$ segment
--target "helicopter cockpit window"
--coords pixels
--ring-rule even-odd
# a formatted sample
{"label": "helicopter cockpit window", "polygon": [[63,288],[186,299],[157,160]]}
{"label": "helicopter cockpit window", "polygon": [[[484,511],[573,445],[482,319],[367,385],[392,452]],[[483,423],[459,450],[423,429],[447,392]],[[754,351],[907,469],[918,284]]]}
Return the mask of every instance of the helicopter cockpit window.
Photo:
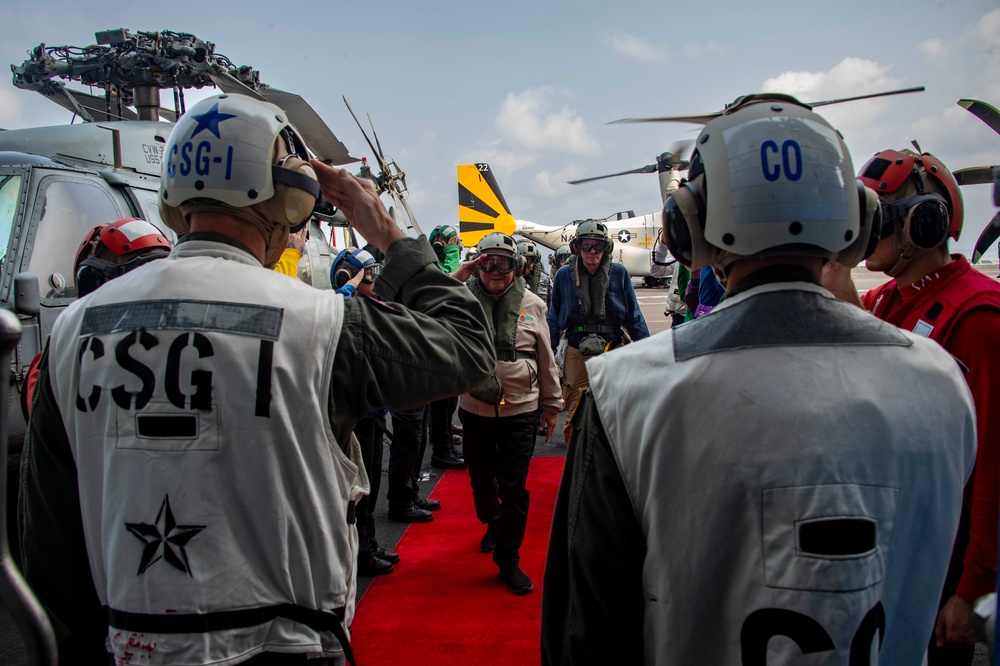
{"label": "helicopter cockpit window", "polygon": [[50,180],[44,191],[44,208],[37,226],[30,259],[26,269],[37,275],[43,300],[76,298],[76,294],[73,267],[78,247],[86,233],[95,226],[119,219],[123,216],[118,207],[106,192],[97,185],[75,180]]}
{"label": "helicopter cockpit window", "polygon": [[14,219],[17,211],[22,179],[20,175],[0,175],[0,266],[2,266],[6,256]]}

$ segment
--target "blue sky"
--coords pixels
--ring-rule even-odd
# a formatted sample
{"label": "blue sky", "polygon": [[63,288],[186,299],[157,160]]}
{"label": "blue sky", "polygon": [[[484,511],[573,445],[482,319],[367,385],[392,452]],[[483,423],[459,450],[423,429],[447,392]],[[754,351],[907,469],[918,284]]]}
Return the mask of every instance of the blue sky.
{"label": "blue sky", "polygon": [[[260,70],[262,81],[305,96],[356,156],[372,156],[340,99],[345,94],[357,113],[372,115],[384,150],[407,172],[411,205],[423,228],[457,221],[455,166],[466,162],[490,161],[515,217],[549,225],[631,209],[640,215],[660,208],[654,175],[634,175],[572,187],[564,181],[648,165],[675,141],[694,138],[698,126],[681,124],[605,125],[616,118],[709,112],[746,93],[777,89],[811,101],[924,84],[926,93],[826,107],[820,110],[844,135],[857,169],[878,149],[908,147],[912,138],[951,168],[1000,163],[1000,138],[955,102],[967,96],[1000,106],[1000,4],[996,0],[845,2],[831,3],[716,0],[711,3],[579,0],[489,3],[440,1],[328,2],[196,2],[142,3],[3,0],[0,6],[0,59],[19,65],[35,45],[92,45],[95,31],[123,27],[133,30],[189,32],[216,44],[216,52]],[[8,129],[69,122],[70,115],[36,94],[15,89],[8,80],[0,83],[0,126]],[[968,251],[994,210],[988,185],[965,188],[966,226],[957,249]]]}

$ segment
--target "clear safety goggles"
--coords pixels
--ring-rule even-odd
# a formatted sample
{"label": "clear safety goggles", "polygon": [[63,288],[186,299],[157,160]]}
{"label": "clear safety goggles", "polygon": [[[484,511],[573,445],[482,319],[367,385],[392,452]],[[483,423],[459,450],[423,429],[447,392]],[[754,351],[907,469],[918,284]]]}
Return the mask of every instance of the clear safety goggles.
{"label": "clear safety goggles", "polygon": [[364,276],[362,279],[362,283],[372,284],[381,272],[382,266],[381,262],[364,267]]}
{"label": "clear safety goggles", "polygon": [[601,239],[582,239],[578,242],[578,246],[581,253],[591,252],[596,253],[603,253],[608,247],[608,241]]}
{"label": "clear safety goggles", "polygon": [[507,274],[515,270],[516,266],[516,257],[508,255],[492,254],[487,254],[485,258],[477,266],[478,270],[484,273],[497,272],[501,274]]}
{"label": "clear safety goggles", "polygon": [[902,219],[902,226],[909,228],[914,224],[922,228],[948,228],[948,211],[946,201],[940,194],[931,194],[914,195],[892,203],[880,202],[883,219],[881,230],[880,239],[884,239],[891,236],[896,225],[896,220]]}

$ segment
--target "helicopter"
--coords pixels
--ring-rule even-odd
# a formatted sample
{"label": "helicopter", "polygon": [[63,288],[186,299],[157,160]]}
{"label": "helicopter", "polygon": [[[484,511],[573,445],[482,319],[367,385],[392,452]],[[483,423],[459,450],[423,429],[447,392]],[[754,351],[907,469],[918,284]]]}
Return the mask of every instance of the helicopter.
{"label": "helicopter", "polygon": [[[17,313],[24,333],[10,363],[12,384],[19,388],[29,361],[40,351],[59,313],[76,298],[73,267],[80,239],[93,227],[127,216],[148,220],[173,242],[177,238],[158,216],[158,190],[163,150],[176,119],[185,112],[184,90],[213,86],[227,94],[241,94],[279,105],[286,113],[312,156],[338,167],[359,162],[302,97],[261,83],[259,72],[247,66],[238,67],[215,50],[215,45],[190,34],[170,31],[132,33],[122,28],[95,33],[97,44],[86,47],[38,45],[23,64],[11,66],[14,86],[42,94],[84,122],[62,126],[0,131],[0,305]],[[329,267],[336,252],[319,223],[347,228],[345,215],[321,201],[309,225],[309,235],[298,275],[318,288],[329,288]],[[380,173],[368,175],[400,205],[405,187],[404,174],[378,151]],[[9,450],[18,453],[26,430],[16,391],[11,393]],[[102,96],[71,89],[61,79],[75,81],[102,91]],[[173,90],[173,108],[160,106],[160,90]]]}
{"label": "helicopter", "polygon": [[[549,226],[513,218],[489,164],[481,162],[458,165],[459,227],[463,245],[473,247],[487,234],[496,231],[523,237],[552,250],[568,243],[574,237],[576,226],[584,220],[577,220],[561,226]],[[599,219],[605,223],[614,242],[611,260],[623,264],[633,278],[641,278],[650,286],[662,283],[660,279],[651,275],[652,252],[661,227],[661,216],[659,212],[641,216],[628,209]],[[661,155],[653,169],[660,169],[661,178],[668,195],[680,182],[680,166],[687,167],[670,152]],[[661,258],[667,265],[674,263],[668,258]]]}

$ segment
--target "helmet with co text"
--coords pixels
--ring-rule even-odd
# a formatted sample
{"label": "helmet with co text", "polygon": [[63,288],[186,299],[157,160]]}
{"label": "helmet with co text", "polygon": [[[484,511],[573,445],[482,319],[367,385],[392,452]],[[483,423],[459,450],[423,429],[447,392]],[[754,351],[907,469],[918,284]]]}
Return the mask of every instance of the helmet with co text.
{"label": "helmet with co text", "polygon": [[791,96],[771,93],[742,97],[721,115],[708,122],[699,136],[686,180],[665,202],[663,212],[664,239],[672,255],[694,271],[711,265],[724,275],[731,262],[747,257],[816,256],[853,267],[874,249],[881,218],[876,195],[853,177],[853,165],[843,138],[825,119]]}

